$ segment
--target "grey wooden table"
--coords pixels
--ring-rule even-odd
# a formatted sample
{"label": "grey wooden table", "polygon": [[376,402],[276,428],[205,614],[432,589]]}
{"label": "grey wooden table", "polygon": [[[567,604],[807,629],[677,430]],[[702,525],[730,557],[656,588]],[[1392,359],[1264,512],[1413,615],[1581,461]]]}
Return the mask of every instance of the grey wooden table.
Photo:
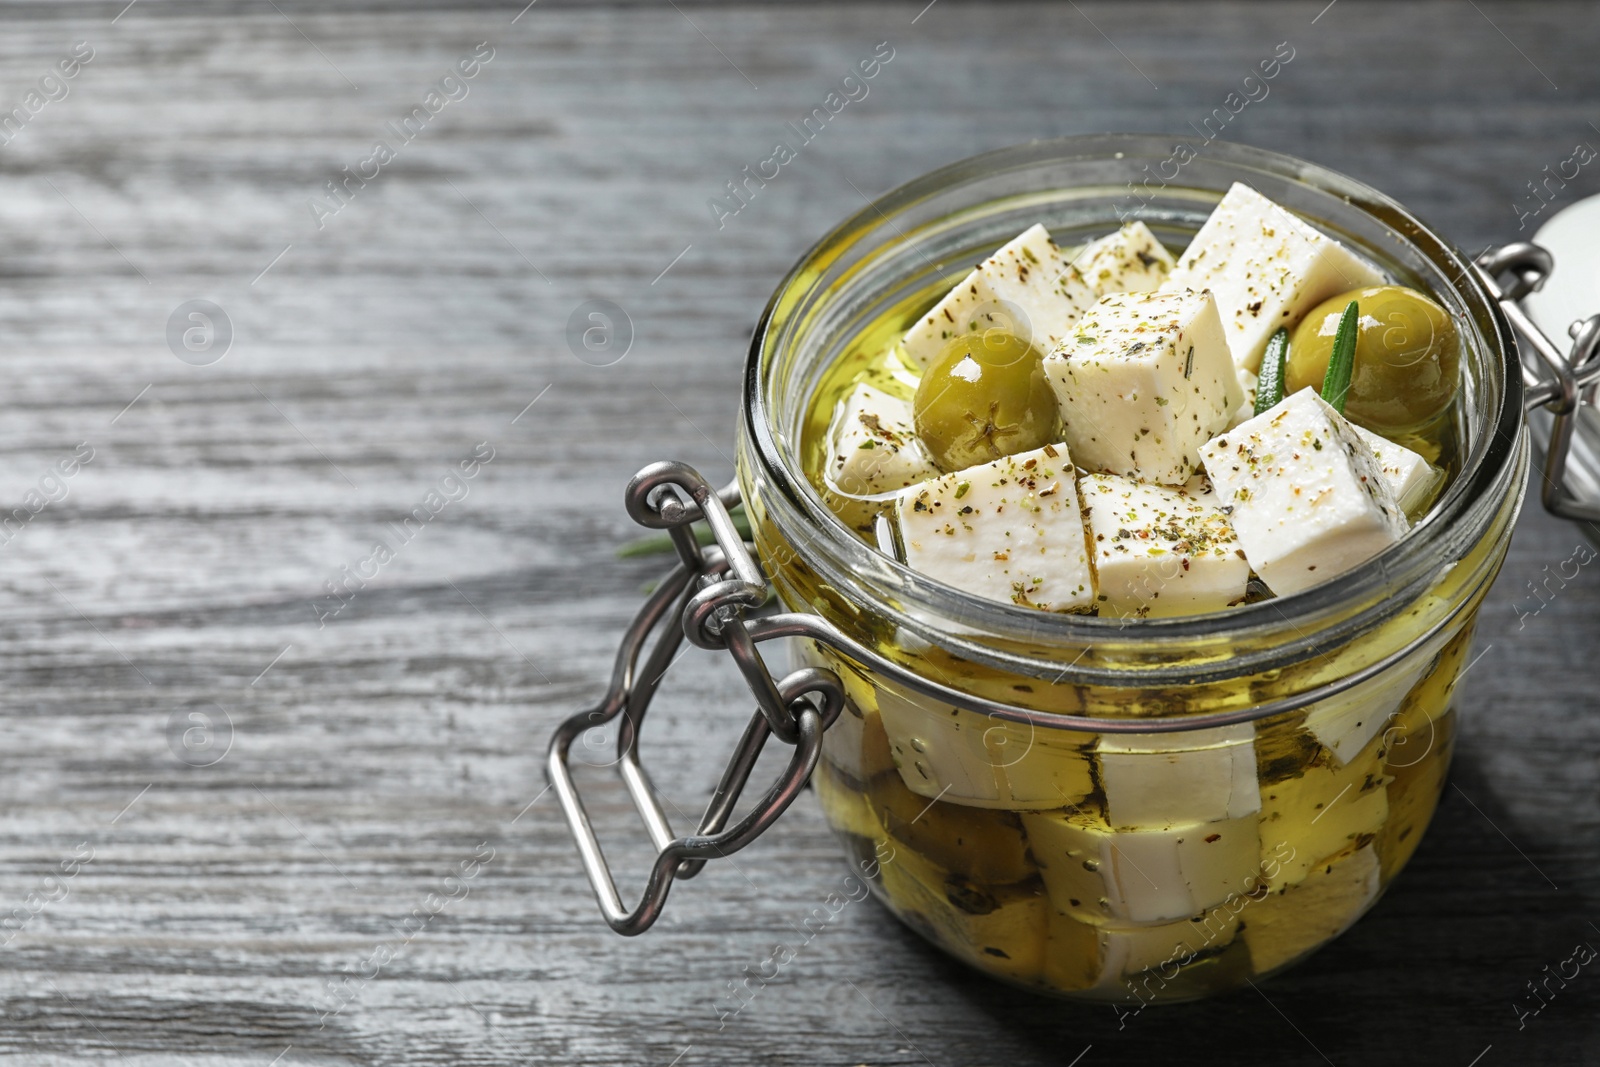
{"label": "grey wooden table", "polygon": [[[937,1064],[1228,1062],[1497,1065],[1600,1063],[1600,977],[1589,967],[1531,1016],[1527,986],[1600,934],[1600,720],[1595,717],[1600,578],[1587,568],[1534,616],[1527,584],[1572,555],[1578,533],[1529,506],[1483,618],[1454,783],[1414,864],[1372,915],[1305,966],[1252,992],[1136,1017],[1038,1000],[974,978],[865,903],[850,907],[725,1029],[715,1009],[726,988],[840,883],[845,868],[809,796],[751,849],[678,890],[660,927],[637,941],[604,932],[540,770],[550,727],[597,692],[615,639],[658,564],[613,557],[629,530],[619,489],[644,461],[675,456],[727,477],[742,350],[760,307],[789,262],[866,196],[969,153],[1041,136],[1108,130],[1187,131],[1285,40],[1296,57],[1225,136],[1317,159],[1391,191],[1469,250],[1515,237],[1529,182],[1600,136],[1592,4],[1173,4],[748,6],[337,10],[307,3],[181,4],[0,5],[0,509],[22,508],[0,551],[0,917],[0,1062],[24,1064]],[[646,740],[661,786],[685,810],[701,804],[746,712],[730,667],[698,651],[677,667]],[[719,226],[706,204],[882,41],[894,59],[745,209]],[[565,339],[570,314],[594,298],[616,302],[632,321],[627,358],[578,360]],[[611,840],[638,834],[615,789],[593,809]],[[1600,189],[1591,165],[1545,211]],[[413,113],[435,87],[439,113]]]}

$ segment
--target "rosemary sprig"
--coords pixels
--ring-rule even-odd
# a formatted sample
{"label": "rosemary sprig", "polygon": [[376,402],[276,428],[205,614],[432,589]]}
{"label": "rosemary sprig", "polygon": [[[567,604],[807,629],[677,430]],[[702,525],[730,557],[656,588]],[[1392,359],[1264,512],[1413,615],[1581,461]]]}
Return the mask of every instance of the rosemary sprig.
{"label": "rosemary sprig", "polygon": [[[633,558],[673,552],[673,544],[670,533],[662,533],[647,536],[626,543],[619,547],[616,553],[619,558]],[[748,518],[741,503],[730,510],[730,518],[742,537],[747,541],[753,538]],[[714,543],[714,536],[708,525],[702,520],[692,526],[697,543],[703,546]]]}
{"label": "rosemary sprig", "polygon": [[1343,414],[1352,377],[1359,316],[1358,301],[1352,301],[1346,306],[1339,322],[1330,358],[1321,391],[1322,398],[1339,413]]}
{"label": "rosemary sprig", "polygon": [[1261,414],[1278,404],[1283,398],[1285,372],[1289,338],[1287,328],[1280,327],[1272,336],[1265,350],[1254,405],[1254,414]]}

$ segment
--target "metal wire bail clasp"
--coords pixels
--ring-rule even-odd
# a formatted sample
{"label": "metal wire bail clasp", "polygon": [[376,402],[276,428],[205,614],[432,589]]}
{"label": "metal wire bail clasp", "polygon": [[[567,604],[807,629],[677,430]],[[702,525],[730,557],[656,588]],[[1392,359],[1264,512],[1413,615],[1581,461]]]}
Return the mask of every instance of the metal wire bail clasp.
{"label": "metal wire bail clasp", "polygon": [[[626,495],[627,513],[642,526],[669,530],[680,561],[649,597],[622,638],[607,694],[599,704],[566,720],[556,731],[548,753],[547,775],[558,797],[604,917],[614,931],[628,936],[644,932],[659,916],[674,878],[692,878],[708,859],[731,854],[752,842],[786,810],[802,789],[818,761],[823,733],[843,709],[843,687],[833,671],[805,667],[774,681],[756,646],[779,633],[750,631],[744,615],[764,604],[770,591],[758,565],[727,511],[740,500],[737,485],[715,491],[695,470],[681,463],[659,462],[642,469],[630,482]],[[638,739],[643,718],[684,637],[702,648],[729,650],[758,703],[693,836],[675,837],[656,790],[638,758]],[[569,756],[572,743],[585,732],[619,718],[616,765],[657,852],[640,901],[631,911],[624,905],[572,777]],[[795,748],[786,769],[756,804],[730,828],[727,824],[769,735]],[[701,548],[690,524],[704,520],[716,543]]]}
{"label": "metal wire bail clasp", "polygon": [[[1522,360],[1527,412],[1543,407],[1553,415],[1544,463],[1541,496],[1545,508],[1559,517],[1591,523],[1600,522],[1600,501],[1584,501],[1567,489],[1567,468],[1580,405],[1594,403],[1596,383],[1600,381],[1600,314],[1572,324],[1569,333],[1573,341],[1567,354],[1534,323],[1518,302],[1527,294],[1540,288],[1553,269],[1553,258],[1547,250],[1530,242],[1519,242],[1487,250],[1474,261],[1480,278],[1518,332],[1528,339],[1542,366],[1537,368]],[[1509,275],[1509,281],[1502,285],[1501,277]]]}

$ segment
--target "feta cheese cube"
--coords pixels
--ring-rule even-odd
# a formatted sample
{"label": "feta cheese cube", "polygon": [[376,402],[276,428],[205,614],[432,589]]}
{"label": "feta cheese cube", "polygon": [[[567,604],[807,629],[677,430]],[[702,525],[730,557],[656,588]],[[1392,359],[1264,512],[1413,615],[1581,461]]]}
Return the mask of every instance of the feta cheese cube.
{"label": "feta cheese cube", "polygon": [[1079,810],[1021,814],[1024,826],[1047,891],[1057,909],[1089,921],[1163,922],[1194,916],[1224,902],[1230,895],[1247,893],[1254,889],[1260,856],[1258,821],[1254,814],[1235,819],[1133,830],[1113,828]]}
{"label": "feta cheese cube", "polygon": [[1253,724],[1245,724],[1172,734],[1104,734],[1097,743],[1100,780],[1105,798],[1108,824],[1117,828],[1163,826],[1221,821],[1253,815],[1260,807]]}
{"label": "feta cheese cube", "polygon": [[1075,485],[1075,471],[1064,443],[1009,456],[902,490],[897,498],[895,510],[908,567],[976,596],[1046,611],[1064,612],[1084,610],[1094,605],[1093,579]]}
{"label": "feta cheese cube", "polygon": [[[1359,697],[1349,698],[1341,694],[1312,706],[1304,720],[1306,730],[1342,763],[1354,758],[1388,723],[1403,699],[1406,685],[1386,701]],[[1415,682],[1417,671],[1406,674],[1406,681]],[[1369,688],[1366,697],[1377,697]]]}
{"label": "feta cheese cube", "polygon": [[1199,446],[1223,429],[1243,399],[1214,301],[1207,292],[1116,293],[1104,297],[1080,319],[1070,336],[1045,357],[1044,368],[1060,402],[1064,431],[1075,462],[1086,470],[1102,470],[1169,485],[1184,485],[1196,468]]}
{"label": "feta cheese cube", "polygon": [[1408,524],[1373,453],[1345,419],[1308,387],[1203,446],[1201,452],[1218,499],[1229,509],[1233,529],[1253,569],[1276,595],[1296,593],[1350,570],[1400,540]]}
{"label": "feta cheese cube", "polygon": [[1099,930],[1108,975],[1115,973],[1130,978],[1153,969],[1175,967],[1205,952],[1219,950],[1234,940],[1241,924],[1240,915],[1230,907],[1218,907],[1198,916],[1170,923],[1142,926],[1108,924]]}
{"label": "feta cheese cube", "polygon": [[1086,245],[1074,259],[1074,264],[1097,295],[1120,292],[1143,292],[1156,290],[1167,277],[1174,265],[1173,257],[1142,221],[1123,224],[1119,230]]}
{"label": "feta cheese cube", "polygon": [[1441,638],[1413,653],[1407,663],[1391,668],[1375,678],[1314,704],[1306,710],[1303,722],[1306,730],[1343,765],[1356,758],[1377,734],[1391,726],[1409,692],[1429,668],[1442,643]]}
{"label": "feta cheese cube", "polygon": [[1352,423],[1352,427],[1358,435],[1375,453],[1384,477],[1389,484],[1402,510],[1411,518],[1416,518],[1431,500],[1433,492],[1442,478],[1442,471],[1434,467],[1421,455],[1380,435]]}
{"label": "feta cheese cube", "polygon": [[939,472],[914,433],[912,403],[865,384],[858,384],[836,407],[828,436],[829,447],[826,477],[831,487],[847,496],[870,496],[894,492],[936,476]]}
{"label": "feta cheese cube", "polygon": [[[1045,979],[1057,988],[1068,990],[1095,990],[1122,994],[1114,999],[1153,1000],[1148,980],[1155,979],[1157,991],[1175,976],[1170,971],[1204,954],[1215,953],[1234,941],[1241,924],[1240,907],[1219,907],[1205,914],[1170,923],[1134,925],[1126,924],[1090,924],[1056,910],[1049,916],[1044,965]],[[1148,976],[1145,983],[1129,981],[1142,973],[1158,968],[1166,973]],[[1150,992],[1140,995],[1140,985]]]}
{"label": "feta cheese cube", "polygon": [[[985,970],[997,971],[1021,982],[1036,980],[1043,968],[1050,909],[1049,902],[1034,883],[1017,886],[982,885],[969,882],[918,855],[912,848],[894,846],[891,838],[879,867],[879,883],[892,908],[914,927],[959,957]],[[807,922],[804,927],[813,934],[817,931]]]}
{"label": "feta cheese cube", "polygon": [[1013,810],[1045,810],[1086,801],[1095,788],[1088,738],[1067,731],[1038,729],[1028,725],[992,720],[987,732],[990,749],[1001,756],[994,765],[996,780],[1006,808]]}
{"label": "feta cheese cube", "polygon": [[1251,966],[1256,973],[1264,973],[1292,963],[1348,929],[1375,902],[1381,886],[1380,863],[1371,845],[1340,857],[1337,861],[1317,868],[1311,876],[1297,886],[1274,892],[1246,909],[1241,939],[1249,950]]}
{"label": "feta cheese cube", "polygon": [[1100,614],[1119,617],[1159,617],[1221,610],[1245,597],[1250,568],[1228,522],[1204,478],[1193,479],[1188,486],[1175,488],[1138,482],[1120,475],[1086,474],[1080,479],[1080,493],[1094,561]]}
{"label": "feta cheese cube", "polygon": [[879,691],[878,705],[895,764],[905,787],[920,796],[973,807],[1014,810],[1053,809],[1083,801],[1094,789],[1088,739],[1061,730],[1041,730],[919,697],[904,696],[886,688]]}
{"label": "feta cheese cube", "polygon": [[1336,241],[1242,183],[1235,183],[1210,215],[1172,271],[1163,289],[1209,289],[1215,294],[1234,362],[1256,372],[1269,337],[1278,327],[1291,327],[1317,304],[1341,292],[1385,283],[1381,273]]}
{"label": "feta cheese cube", "polygon": [[1261,786],[1260,832],[1264,853],[1276,856],[1279,862],[1263,868],[1268,886],[1274,889],[1297,884],[1333,856],[1373,840],[1382,829],[1388,814],[1387,778],[1383,769],[1384,739],[1375,737],[1356,759],[1341,765],[1323,755],[1300,775]]}
{"label": "feta cheese cube", "polygon": [[1029,342],[1042,352],[1054,347],[1095,300],[1095,294],[1063,254],[1042,225],[1034,225],[1000,249],[969,274],[905,334],[900,351],[915,366],[926,368],[953,338],[999,327]]}

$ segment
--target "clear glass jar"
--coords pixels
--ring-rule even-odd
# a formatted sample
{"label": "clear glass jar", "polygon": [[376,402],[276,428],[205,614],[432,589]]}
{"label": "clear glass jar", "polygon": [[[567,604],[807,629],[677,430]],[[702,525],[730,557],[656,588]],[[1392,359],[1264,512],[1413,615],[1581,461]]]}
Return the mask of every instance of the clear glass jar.
{"label": "clear glass jar", "polygon": [[[1397,203],[1346,177],[1285,156],[1218,143],[1180,163],[1169,141],[1137,136],[1098,136],[1026,145],[966,160],[897,189],[833,230],[786,277],[759,324],[747,367],[739,446],[739,481],[764,571],[789,611],[816,614],[885,660],[971,697],[974,707],[931,699],[818,642],[799,643],[800,661],[839,673],[849,700],[826,736],[814,783],[829,821],[891,912],[945,951],[998,978],[1067,997],[1146,1003],[1187,999],[1223,990],[1290,965],[1339,934],[1375,902],[1415,849],[1436,805],[1452,751],[1452,690],[1467,660],[1477,608],[1502,563],[1527,479],[1522,390],[1510,328],[1466,260]],[[867,325],[898,317],[907,325],[974,262],[1036,221],[1068,247],[1137,217],[1180,250],[1233,181],[1243,181],[1369,256],[1402,283],[1428,291],[1456,317],[1465,350],[1450,487],[1403,543],[1325,587],[1212,615],[1133,622],[1033,612],[975,598],[926,579],[870,548],[826,507],[803,472],[800,451],[815,389]]]}

